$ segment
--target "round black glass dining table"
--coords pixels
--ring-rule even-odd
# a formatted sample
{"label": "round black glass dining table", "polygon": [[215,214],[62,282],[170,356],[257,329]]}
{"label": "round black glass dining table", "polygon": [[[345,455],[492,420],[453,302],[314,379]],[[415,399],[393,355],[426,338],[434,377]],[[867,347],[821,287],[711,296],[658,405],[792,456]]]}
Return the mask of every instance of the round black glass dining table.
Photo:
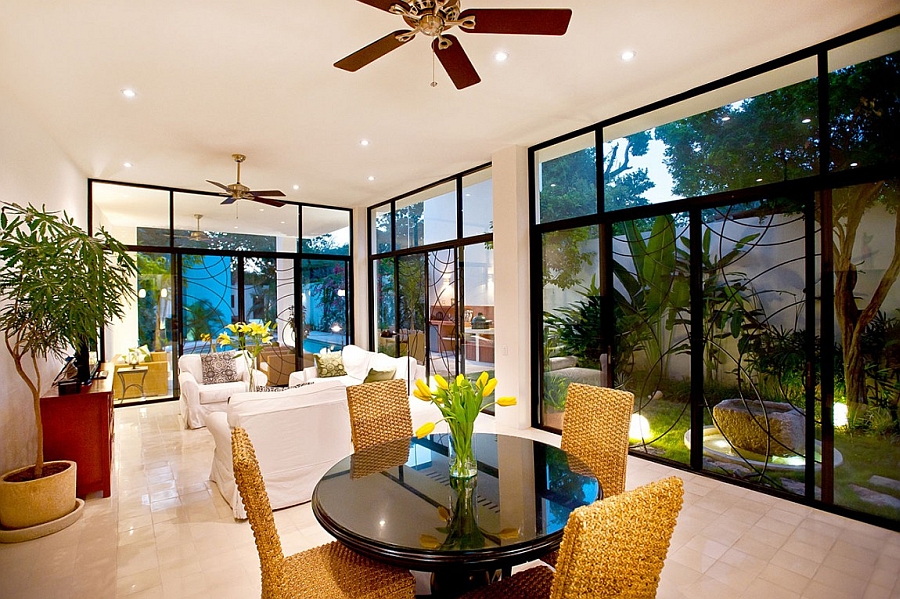
{"label": "round black glass dining table", "polygon": [[393,442],[359,451],[335,464],[317,484],[312,497],[312,509],[319,523],[334,537],[357,552],[383,562],[414,570],[436,572],[504,570],[557,549],[570,511],[603,497],[598,482],[584,463],[556,447],[541,442],[513,436],[477,433],[474,442],[478,473],[471,479],[449,478],[449,435],[439,434]]}

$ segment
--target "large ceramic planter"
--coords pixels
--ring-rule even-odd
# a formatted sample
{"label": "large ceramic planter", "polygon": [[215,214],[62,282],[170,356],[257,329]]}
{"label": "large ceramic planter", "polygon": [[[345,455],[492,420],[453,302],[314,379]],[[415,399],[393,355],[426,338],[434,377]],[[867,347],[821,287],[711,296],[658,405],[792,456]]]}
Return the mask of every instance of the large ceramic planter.
{"label": "large ceramic planter", "polygon": [[71,461],[45,462],[45,468],[52,464],[66,463],[68,467],[60,472],[39,479],[21,482],[9,482],[9,478],[33,466],[22,468],[4,474],[0,481],[0,526],[9,529],[20,529],[34,526],[60,519],[77,508],[76,493],[76,463]]}

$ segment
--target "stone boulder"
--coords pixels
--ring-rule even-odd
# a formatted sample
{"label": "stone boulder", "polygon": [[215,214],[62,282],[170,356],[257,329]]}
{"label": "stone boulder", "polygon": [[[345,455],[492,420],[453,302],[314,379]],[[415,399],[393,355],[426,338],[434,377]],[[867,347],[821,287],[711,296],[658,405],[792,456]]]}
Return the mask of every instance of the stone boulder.
{"label": "stone boulder", "polygon": [[763,455],[784,456],[805,455],[805,415],[791,404],[763,401],[746,401],[739,399],[726,399],[713,407],[713,418],[716,426],[722,434],[734,447]]}

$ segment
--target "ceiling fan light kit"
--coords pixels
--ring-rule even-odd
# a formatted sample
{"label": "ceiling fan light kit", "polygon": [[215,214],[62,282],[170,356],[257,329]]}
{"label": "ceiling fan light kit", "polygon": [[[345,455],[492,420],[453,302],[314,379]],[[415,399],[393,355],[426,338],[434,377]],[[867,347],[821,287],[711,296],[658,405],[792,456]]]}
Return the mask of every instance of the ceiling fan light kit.
{"label": "ceiling fan light kit", "polygon": [[237,168],[237,172],[236,183],[227,185],[211,180],[206,181],[222,189],[227,193],[219,194],[227,197],[221,204],[230,204],[240,199],[244,199],[257,202],[275,207],[285,206],[285,202],[268,198],[263,196],[285,197],[284,193],[278,190],[252,190],[240,182],[240,173],[241,163],[246,160],[246,156],[242,154],[232,154],[232,158],[236,162]]}
{"label": "ceiling fan light kit", "polygon": [[397,0],[358,0],[363,3],[402,17],[409,29],[395,31],[336,62],[334,67],[353,72],[407,43],[420,33],[434,38],[431,47],[457,89],[463,89],[481,81],[471,62],[455,36],[445,33],[453,27],[467,33],[518,34],[531,35],[562,35],[566,33],[572,13],[570,9],[533,8],[525,9],[476,9],[460,10],[459,0],[415,0],[408,2]]}

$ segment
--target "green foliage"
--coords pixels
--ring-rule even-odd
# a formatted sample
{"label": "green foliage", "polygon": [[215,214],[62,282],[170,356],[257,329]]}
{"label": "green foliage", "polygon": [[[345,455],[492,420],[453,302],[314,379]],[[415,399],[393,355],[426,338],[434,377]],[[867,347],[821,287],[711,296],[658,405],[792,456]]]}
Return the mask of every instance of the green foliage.
{"label": "green foliage", "polygon": [[545,336],[545,348],[552,345],[554,354],[578,356],[580,365],[587,368],[602,368],[601,355],[607,353],[608,344],[604,339],[602,327],[600,290],[597,286],[594,276],[588,286],[581,286],[576,289],[581,298],[569,306],[559,308],[552,312],[545,312],[544,319],[547,334]]}
{"label": "green foliage", "polygon": [[[0,219],[0,261],[5,265],[0,272],[0,323],[6,346],[14,360],[17,372],[32,392],[38,437],[38,450],[35,470],[38,477],[43,464],[43,441],[40,411],[41,379],[36,360],[65,356],[69,351],[95,339],[107,322],[124,317],[126,304],[136,296],[133,279],[137,273],[136,264],[123,245],[101,228],[93,237],[77,226],[68,215],[16,204],[4,202]],[[26,373],[22,362],[27,356],[33,363],[33,374]]]}
{"label": "green foliage", "polygon": [[[675,182],[675,192],[690,197],[815,175],[818,171],[820,130],[829,128],[831,170],[844,170],[854,165],[896,164],[900,158],[900,53],[895,53],[839,69],[829,74],[830,122],[817,124],[817,80],[805,81],[656,128],[654,136],[666,144],[666,163]],[[900,272],[900,252],[894,252],[888,265],[882,269],[876,292],[865,297],[856,291],[860,258],[852,255],[864,214],[876,204],[883,204],[900,224],[900,193],[896,179],[835,189],[832,194],[834,237],[834,304],[842,343],[844,383],[851,411],[870,402],[865,383],[865,366],[858,344],[863,332],[878,312]],[[886,249],[900,244],[900,239],[881,241]],[[780,200],[763,200],[762,206],[777,204]]]}
{"label": "green foliage", "polygon": [[[745,273],[733,270],[733,265],[751,248],[750,244],[758,238],[759,234],[748,235],[736,241],[733,248],[720,257],[715,252],[712,246],[712,227],[705,227],[701,245],[703,319],[704,323],[704,357],[706,378],[708,383],[718,378],[719,367],[726,361],[721,348],[724,340],[728,338],[738,339],[746,327],[755,325],[762,313],[760,308],[754,306],[756,295]],[[683,246],[676,249],[676,271],[681,279],[690,281],[690,239],[682,235],[680,239]],[[677,322],[689,328],[689,318],[679,318]]]}
{"label": "green foliage", "polygon": [[[617,322],[617,345],[643,350],[650,370],[658,377],[667,378],[669,360],[672,355],[685,352],[689,349],[685,339],[679,339],[674,332],[675,325],[679,323],[678,315],[689,308],[689,279],[676,275],[676,234],[674,218],[670,215],[662,215],[654,220],[652,229],[646,240],[633,221],[624,223],[629,252],[633,262],[633,272],[619,261],[613,263],[613,272],[625,293],[616,290],[616,307],[622,310],[623,319]],[[625,369],[634,366],[621,361],[620,368]]]}
{"label": "green foliage", "polygon": [[[547,222],[596,214],[598,202],[596,148],[591,147],[541,163],[540,221]],[[644,193],[654,186],[645,169],[635,169],[631,163],[631,158],[647,154],[650,132],[641,132],[607,145],[603,165],[605,211],[647,204]],[[578,283],[582,269],[593,264],[593,252],[585,250],[586,242],[598,237],[596,226],[548,232],[543,239],[543,284],[569,289]],[[614,233],[622,233],[617,228]]]}
{"label": "green foliage", "polygon": [[183,329],[186,340],[200,340],[202,335],[215,335],[223,328],[227,318],[221,314],[210,300],[204,298],[196,301],[184,307],[184,318]]}

